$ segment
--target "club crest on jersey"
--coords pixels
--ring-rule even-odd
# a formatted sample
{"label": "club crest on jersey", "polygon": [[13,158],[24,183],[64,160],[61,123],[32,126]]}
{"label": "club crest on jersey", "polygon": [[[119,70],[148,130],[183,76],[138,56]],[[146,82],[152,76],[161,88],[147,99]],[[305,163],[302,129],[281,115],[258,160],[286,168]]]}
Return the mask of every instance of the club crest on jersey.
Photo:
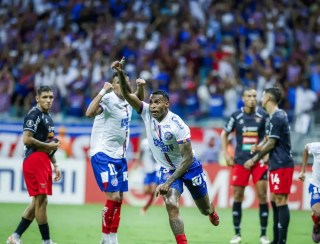
{"label": "club crest on jersey", "polygon": [[173,138],[173,134],[169,132],[165,132],[164,135],[165,139],[167,140],[171,140]]}
{"label": "club crest on jersey", "polygon": [[27,126],[29,127],[33,127],[34,123],[32,120],[28,120],[26,123]]}
{"label": "club crest on jersey", "polygon": [[259,117],[255,117],[255,121],[258,123],[260,123],[262,119]]}
{"label": "club crest on jersey", "polygon": [[118,179],[117,178],[113,178],[111,181],[111,183],[113,186],[117,186],[118,184]]}

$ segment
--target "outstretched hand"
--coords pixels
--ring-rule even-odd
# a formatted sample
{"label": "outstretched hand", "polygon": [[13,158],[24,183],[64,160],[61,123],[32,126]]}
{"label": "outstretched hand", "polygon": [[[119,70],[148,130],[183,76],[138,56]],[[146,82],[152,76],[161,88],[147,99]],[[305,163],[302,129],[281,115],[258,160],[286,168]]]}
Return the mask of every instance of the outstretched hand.
{"label": "outstretched hand", "polygon": [[114,61],[111,66],[112,69],[114,69],[119,72],[123,72],[123,68],[125,60],[125,59],[123,56],[122,59],[119,61]]}

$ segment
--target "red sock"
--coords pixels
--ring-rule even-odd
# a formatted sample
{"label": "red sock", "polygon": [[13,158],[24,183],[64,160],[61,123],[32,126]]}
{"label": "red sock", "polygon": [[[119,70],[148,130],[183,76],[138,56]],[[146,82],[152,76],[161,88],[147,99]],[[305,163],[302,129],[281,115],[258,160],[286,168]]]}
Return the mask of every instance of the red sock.
{"label": "red sock", "polygon": [[318,216],[316,216],[313,212],[312,215],[312,219],[315,226],[317,229],[319,226],[319,220]]}
{"label": "red sock", "polygon": [[106,234],[109,234],[115,209],[116,202],[111,200],[107,200],[105,206],[102,211],[102,232]]}
{"label": "red sock", "polygon": [[110,232],[114,233],[118,233],[117,232],[119,225],[120,221],[121,209],[122,202],[115,202],[114,209],[114,213],[111,225]]}
{"label": "red sock", "polygon": [[176,243],[179,244],[188,244],[187,239],[185,234],[180,234],[176,236],[175,235]]}
{"label": "red sock", "polygon": [[149,199],[145,206],[142,208],[145,210],[147,210],[150,205],[152,204],[154,197],[154,193],[150,193],[149,195]]}

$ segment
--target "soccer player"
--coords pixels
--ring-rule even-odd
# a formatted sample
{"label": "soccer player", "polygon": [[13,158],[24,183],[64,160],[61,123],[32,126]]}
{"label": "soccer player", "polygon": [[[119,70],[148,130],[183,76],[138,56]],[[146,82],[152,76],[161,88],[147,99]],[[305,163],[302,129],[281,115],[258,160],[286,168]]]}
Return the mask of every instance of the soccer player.
{"label": "soccer player", "polygon": [[[251,147],[262,142],[265,135],[265,125],[268,114],[262,109],[257,106],[256,90],[249,88],[244,90],[242,97],[245,106],[233,113],[227,122],[221,134],[223,153],[225,157],[227,165],[232,167],[232,179],[231,184],[233,187],[233,194],[234,198],[233,207],[233,222],[235,233],[234,237],[230,241],[231,244],[236,244],[241,242],[241,236],[240,227],[242,215],[242,202],[244,198],[244,192],[245,188],[248,184],[250,176],[251,175],[257,194],[259,201],[259,213],[261,230],[260,243],[265,244],[270,243],[266,235],[267,224],[268,220],[267,185],[267,166],[262,159],[256,164],[248,170],[243,165],[248,159],[252,157],[251,151]],[[236,141],[236,149],[234,158],[228,151],[228,135],[235,131]]]}
{"label": "soccer player", "polygon": [[[91,117],[95,117],[92,129],[90,145],[90,153],[92,166],[97,183],[103,193],[105,191],[106,199],[105,206],[102,211],[102,239],[100,243],[105,244],[118,244],[117,233],[120,221],[121,208],[123,197],[123,192],[128,191],[128,176],[126,156],[126,151],[129,141],[129,129],[132,112],[132,108],[124,98],[120,90],[118,73],[114,71],[111,82],[105,82],[103,88],[91,102],[88,107],[86,112],[86,116]],[[139,98],[143,99],[144,90],[144,86],[141,82],[137,82],[138,88],[136,93]],[[128,76],[125,81],[128,82]]]}
{"label": "soccer player", "polygon": [[52,88],[47,86],[42,86],[37,90],[36,97],[37,105],[32,108],[27,114],[24,119],[23,130],[23,142],[25,146],[25,149],[23,165],[23,173],[27,189],[29,194],[32,198],[32,202],[25,210],[22,216],[22,218],[16,230],[7,240],[7,244],[23,243],[20,238],[27,229],[35,218],[38,224],[42,239],[42,244],[55,244],[50,238],[50,235],[46,209],[47,205],[47,195],[52,195],[52,164],[54,168],[55,176],[54,181],[57,181],[61,179],[61,173],[55,159],[54,155],[51,154],[58,149],[60,143],[55,141],[47,142],[45,141],[54,137],[54,126],[52,118],[49,112],[53,102],[54,97]]}
{"label": "soccer player", "polygon": [[170,227],[178,244],[184,244],[188,242],[184,230],[184,224],[179,212],[179,203],[180,197],[183,191],[183,184],[187,187],[201,213],[209,217],[212,224],[216,226],[219,225],[219,218],[214,207],[209,200],[204,172],[203,172],[201,163],[197,160],[192,149],[190,131],[189,127],[183,122],[179,116],[169,111],[169,95],[164,91],[160,90],[152,92],[150,98],[150,104],[141,101],[136,95],[132,93],[130,87],[126,81],[124,75],[121,61],[113,62],[113,67],[118,71],[122,93],[124,97],[128,102],[141,116],[145,124],[147,137],[151,150],[155,159],[161,166],[160,171],[159,184],[156,190],[156,195],[161,194],[164,200],[169,218]]}
{"label": "soccer player", "polygon": [[273,230],[274,238],[273,243],[282,244],[287,242],[287,234],[290,218],[290,214],[287,202],[292,182],[294,163],[292,158],[291,149],[290,128],[287,115],[283,110],[279,109],[278,105],[281,100],[281,92],[279,88],[273,87],[265,90],[262,99],[262,107],[265,108],[269,115],[266,126],[266,131],[267,139],[263,141],[259,147],[253,147],[253,152],[257,152],[254,156],[246,161],[244,165],[247,169],[250,169],[256,165],[265,155],[269,153],[269,185],[271,196],[271,200],[273,211]]}
{"label": "soccer player", "polygon": [[315,243],[320,243],[320,234],[319,230],[320,224],[320,201],[319,197],[320,189],[320,174],[319,176],[320,168],[320,142],[313,142],[311,143],[307,143],[304,148],[302,160],[302,166],[301,171],[299,175],[299,179],[303,181],[305,180],[305,171],[307,163],[309,157],[309,153],[313,155],[313,159],[312,174],[310,180],[309,189],[309,193],[311,197],[310,203],[312,211],[312,220],[314,224],[312,234],[312,238]]}
{"label": "soccer player", "polygon": [[155,191],[158,184],[158,166],[152,154],[147,138],[143,138],[140,143],[140,150],[138,163],[142,164],[144,173],[145,174],[144,181],[144,194],[148,196],[148,200],[145,205],[141,210],[141,213],[144,215],[149,207],[152,203],[155,195]]}

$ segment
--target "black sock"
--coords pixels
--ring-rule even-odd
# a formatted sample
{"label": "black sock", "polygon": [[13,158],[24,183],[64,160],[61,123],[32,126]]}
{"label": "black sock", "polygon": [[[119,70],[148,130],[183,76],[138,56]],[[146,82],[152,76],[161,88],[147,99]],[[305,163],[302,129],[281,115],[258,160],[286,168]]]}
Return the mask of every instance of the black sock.
{"label": "black sock", "polygon": [[290,214],[289,210],[288,205],[278,206],[279,220],[279,244],[284,244],[286,243],[287,235],[288,228],[290,219]]}
{"label": "black sock", "polygon": [[46,224],[37,225],[39,226],[39,229],[43,240],[49,240],[50,238],[49,227],[47,222]]}
{"label": "black sock", "polygon": [[23,236],[21,235],[25,232],[32,222],[31,220],[26,219],[22,217],[22,218],[15,232],[16,233],[20,236]]}
{"label": "black sock", "polygon": [[261,236],[265,236],[266,235],[266,231],[268,222],[268,217],[269,211],[268,204],[266,203],[264,204],[260,204],[259,207],[260,222],[261,230]]}
{"label": "black sock", "polygon": [[240,226],[242,214],[242,206],[241,208],[242,203],[240,202],[234,202],[233,205],[233,222],[234,226],[235,234],[240,235]]}
{"label": "black sock", "polygon": [[278,243],[279,238],[278,227],[279,218],[278,213],[278,209],[275,203],[275,202],[272,201],[271,204],[272,204],[273,214],[273,241],[274,243]]}

